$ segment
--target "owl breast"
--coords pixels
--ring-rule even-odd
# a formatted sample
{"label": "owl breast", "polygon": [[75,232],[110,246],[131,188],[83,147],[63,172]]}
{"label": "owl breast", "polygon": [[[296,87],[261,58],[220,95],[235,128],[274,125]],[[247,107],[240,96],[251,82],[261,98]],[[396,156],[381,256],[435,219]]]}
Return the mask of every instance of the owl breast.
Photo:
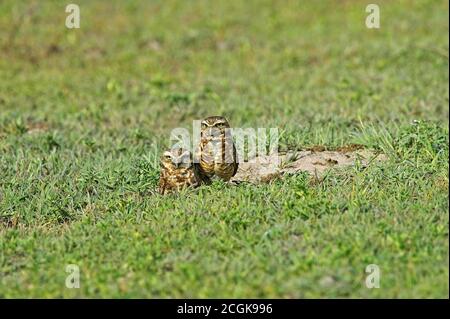
{"label": "owl breast", "polygon": [[199,182],[195,175],[192,166],[187,168],[173,168],[167,171],[162,171],[161,174],[159,184],[159,193],[164,194],[171,193],[179,191],[184,188],[189,187],[194,187],[198,186]]}
{"label": "owl breast", "polygon": [[200,163],[199,163],[202,173],[210,178],[216,176],[224,180],[229,180],[234,175],[237,168],[235,149],[231,137],[226,137],[224,135],[212,138],[205,138],[201,140]]}

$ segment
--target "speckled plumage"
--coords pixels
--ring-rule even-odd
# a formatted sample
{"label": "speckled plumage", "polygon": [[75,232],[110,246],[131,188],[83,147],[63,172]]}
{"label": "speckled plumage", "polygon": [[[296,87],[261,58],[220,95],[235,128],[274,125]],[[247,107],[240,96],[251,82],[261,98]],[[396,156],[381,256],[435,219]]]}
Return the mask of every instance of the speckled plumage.
{"label": "speckled plumage", "polygon": [[227,120],[221,116],[212,116],[203,120],[202,122],[200,143],[196,151],[196,163],[194,163],[194,168],[199,179],[204,183],[209,184],[213,178],[218,178],[227,181],[236,174],[238,167],[236,149],[231,134],[229,130],[230,126]]}
{"label": "speckled plumage", "polygon": [[180,148],[174,148],[174,149],[166,151],[161,158],[161,169],[159,183],[159,188],[158,190],[161,195],[177,192],[186,187],[195,187],[199,185],[199,180],[194,172],[191,153],[187,150]]}

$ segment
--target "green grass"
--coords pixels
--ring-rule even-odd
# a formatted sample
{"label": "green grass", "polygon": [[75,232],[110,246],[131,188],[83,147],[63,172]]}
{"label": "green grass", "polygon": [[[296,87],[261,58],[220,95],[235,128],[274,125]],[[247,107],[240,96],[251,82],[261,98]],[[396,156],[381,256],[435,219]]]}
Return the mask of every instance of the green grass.
{"label": "green grass", "polygon": [[[365,1],[213,1],[88,1],[77,1],[81,8],[81,29],[65,29],[65,5],[59,1],[7,1],[0,4],[0,297],[256,297],[449,298],[448,192],[449,10],[447,1],[377,1],[381,8],[381,29],[366,29]],[[282,130],[281,149],[317,146],[337,147],[356,142],[387,154],[388,161],[331,172],[321,183],[314,183],[302,174],[264,185],[231,187],[220,183],[172,196],[162,197],[154,193],[159,171],[154,159],[168,143],[171,128],[191,126],[191,120],[222,113],[236,127],[277,127]],[[81,289],[65,288],[66,264],[78,264],[81,272]],[[365,267],[370,264],[378,264],[381,270],[380,289],[365,288]]]}

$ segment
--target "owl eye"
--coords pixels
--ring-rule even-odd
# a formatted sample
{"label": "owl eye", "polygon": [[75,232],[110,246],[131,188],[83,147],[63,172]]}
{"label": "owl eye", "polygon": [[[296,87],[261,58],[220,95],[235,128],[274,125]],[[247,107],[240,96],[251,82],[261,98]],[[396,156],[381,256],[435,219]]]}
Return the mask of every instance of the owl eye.
{"label": "owl eye", "polygon": [[206,123],[202,123],[201,125],[201,129],[206,129],[207,128],[207,124]]}

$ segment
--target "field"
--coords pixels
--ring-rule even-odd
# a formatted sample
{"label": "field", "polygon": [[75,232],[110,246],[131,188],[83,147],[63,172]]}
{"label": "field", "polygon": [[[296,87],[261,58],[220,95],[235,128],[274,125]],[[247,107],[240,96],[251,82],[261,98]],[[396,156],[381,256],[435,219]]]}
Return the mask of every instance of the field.
{"label": "field", "polygon": [[[53,298],[167,298],[240,297],[255,298],[449,298],[449,251],[449,137],[449,1],[377,1],[381,11],[381,28],[366,28],[366,1],[181,1],[76,1],[81,10],[81,28],[67,29],[64,1],[0,1],[0,298]],[[265,184],[231,186],[220,182],[171,196],[159,196],[155,191],[159,175],[158,156],[169,143],[169,132],[176,127],[192,128],[192,120],[219,114],[226,116],[234,127],[276,127],[280,129],[280,150],[322,147],[333,149],[356,143],[387,156],[387,161],[332,171],[320,180],[312,180],[305,174],[294,175]],[[380,288],[367,289],[365,268],[372,263],[380,266]],[[80,289],[70,289],[65,286],[67,264],[79,266]]]}

